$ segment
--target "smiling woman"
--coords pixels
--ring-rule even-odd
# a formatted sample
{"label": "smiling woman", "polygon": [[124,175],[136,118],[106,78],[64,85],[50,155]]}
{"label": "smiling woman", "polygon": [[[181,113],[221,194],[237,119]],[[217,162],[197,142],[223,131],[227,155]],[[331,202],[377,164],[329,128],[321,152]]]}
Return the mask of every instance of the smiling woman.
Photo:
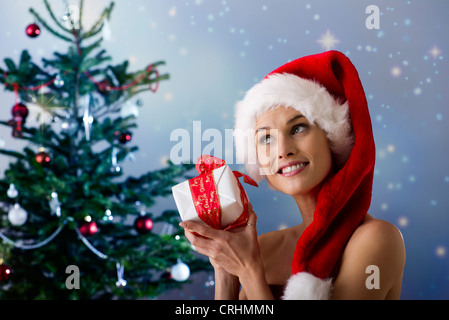
{"label": "smiling woman", "polygon": [[330,171],[332,166],[332,155],[325,132],[317,126],[313,126],[295,109],[281,106],[270,110],[261,115],[257,120],[256,127],[263,126],[264,130],[257,129],[257,157],[264,172],[272,188],[292,196],[299,192],[309,191],[323,181]]}
{"label": "smiling woman", "polygon": [[[237,103],[235,133],[237,159],[243,161],[249,174],[258,182],[265,177],[270,187],[293,197],[302,217],[302,223],[293,227],[257,236],[256,226],[257,216],[251,208],[247,227],[239,231],[229,232],[203,227],[191,222],[182,223],[187,237],[199,252],[208,256],[215,270],[216,299],[271,299],[275,298],[296,299],[398,299],[400,294],[405,255],[401,233],[391,224],[369,216],[374,168],[375,149],[370,117],[364,91],[355,68],[346,56],[334,50],[320,54],[300,58],[278,68],[249,90],[243,100]],[[253,142],[249,141],[243,132],[253,131]],[[373,275],[367,275],[365,270],[377,270]],[[377,281],[375,286],[371,285],[372,278]],[[239,283],[242,288],[238,294]]]}

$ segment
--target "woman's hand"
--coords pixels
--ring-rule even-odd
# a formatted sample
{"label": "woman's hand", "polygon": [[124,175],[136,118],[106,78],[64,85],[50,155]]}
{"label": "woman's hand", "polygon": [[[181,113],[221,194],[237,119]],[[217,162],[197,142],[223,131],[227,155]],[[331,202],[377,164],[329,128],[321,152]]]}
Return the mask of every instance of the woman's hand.
{"label": "woman's hand", "polygon": [[[247,226],[230,231],[217,230],[205,225],[189,221],[181,222],[180,226],[184,228],[186,237],[196,249],[196,251],[209,257],[211,263],[217,272],[223,269],[227,272],[238,277],[251,270],[259,271],[263,268],[260,253],[256,227],[257,217],[250,203],[249,205],[249,217]],[[201,235],[199,236],[193,233]]]}

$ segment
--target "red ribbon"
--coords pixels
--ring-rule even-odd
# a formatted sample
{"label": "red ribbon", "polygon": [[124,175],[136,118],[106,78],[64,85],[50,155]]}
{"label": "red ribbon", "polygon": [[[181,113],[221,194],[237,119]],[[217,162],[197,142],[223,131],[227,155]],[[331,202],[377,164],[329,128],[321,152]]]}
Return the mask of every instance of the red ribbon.
{"label": "red ribbon", "polygon": [[[222,229],[221,222],[221,216],[222,214],[217,190],[212,171],[225,165],[225,161],[215,157],[206,155],[202,155],[197,162],[196,168],[200,176],[189,180],[189,184],[195,208],[200,219],[210,226],[215,229]],[[248,176],[237,171],[233,171],[233,173],[236,178],[238,186],[240,190],[241,199],[243,206],[242,214],[223,230],[229,230],[246,225],[249,216],[248,209],[249,200],[238,178],[243,177],[245,183],[258,187],[257,183]]]}

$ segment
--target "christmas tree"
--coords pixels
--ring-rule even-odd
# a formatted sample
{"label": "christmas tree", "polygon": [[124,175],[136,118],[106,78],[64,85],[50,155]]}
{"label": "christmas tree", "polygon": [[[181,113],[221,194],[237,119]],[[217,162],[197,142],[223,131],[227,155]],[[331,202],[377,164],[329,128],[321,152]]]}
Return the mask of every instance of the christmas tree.
{"label": "christmas tree", "polygon": [[[139,149],[130,143],[136,124],[134,97],[146,91],[156,92],[160,82],[169,78],[169,74],[159,74],[158,67],[164,65],[164,61],[154,62],[141,71],[128,72],[128,61],[115,65],[106,64],[113,59],[100,47],[104,37],[108,36],[108,23],[115,3],[104,9],[97,22],[85,30],[83,23],[83,0],[76,9],[71,5],[63,19],[57,19],[48,1],[44,0],[50,18],[48,23],[35,9],[29,9],[36,22],[26,28],[27,37],[38,37],[42,30],[69,44],[67,53],[55,52],[51,59],[42,59],[43,68],[35,64],[26,49],[17,63],[8,58],[4,59],[6,69],[0,69],[0,80],[5,89],[15,93],[16,101],[12,101],[12,119],[0,123],[11,128],[13,137],[28,142],[22,151],[1,149],[0,154],[12,159],[0,183],[0,299],[99,299],[153,297],[188,282],[189,273],[205,270],[206,262],[195,258],[192,248],[185,238],[179,225],[178,212],[172,209],[157,213],[150,213],[148,209],[156,204],[157,198],[171,195],[171,187],[181,180],[185,180],[193,165],[175,165],[169,161],[163,169],[146,173],[138,177],[126,177],[120,163]],[[27,126],[28,107],[31,103],[38,106],[50,121],[41,120],[36,127]]]}

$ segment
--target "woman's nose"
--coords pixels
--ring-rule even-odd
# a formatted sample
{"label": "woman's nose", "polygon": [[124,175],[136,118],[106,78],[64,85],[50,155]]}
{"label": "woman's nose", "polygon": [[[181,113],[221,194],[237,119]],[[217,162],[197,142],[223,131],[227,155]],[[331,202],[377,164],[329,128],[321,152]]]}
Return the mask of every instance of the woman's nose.
{"label": "woman's nose", "polygon": [[297,150],[296,151],[296,147],[292,141],[288,137],[280,136],[278,139],[278,145],[277,143],[278,151],[278,160],[283,159],[291,156],[295,154]]}

